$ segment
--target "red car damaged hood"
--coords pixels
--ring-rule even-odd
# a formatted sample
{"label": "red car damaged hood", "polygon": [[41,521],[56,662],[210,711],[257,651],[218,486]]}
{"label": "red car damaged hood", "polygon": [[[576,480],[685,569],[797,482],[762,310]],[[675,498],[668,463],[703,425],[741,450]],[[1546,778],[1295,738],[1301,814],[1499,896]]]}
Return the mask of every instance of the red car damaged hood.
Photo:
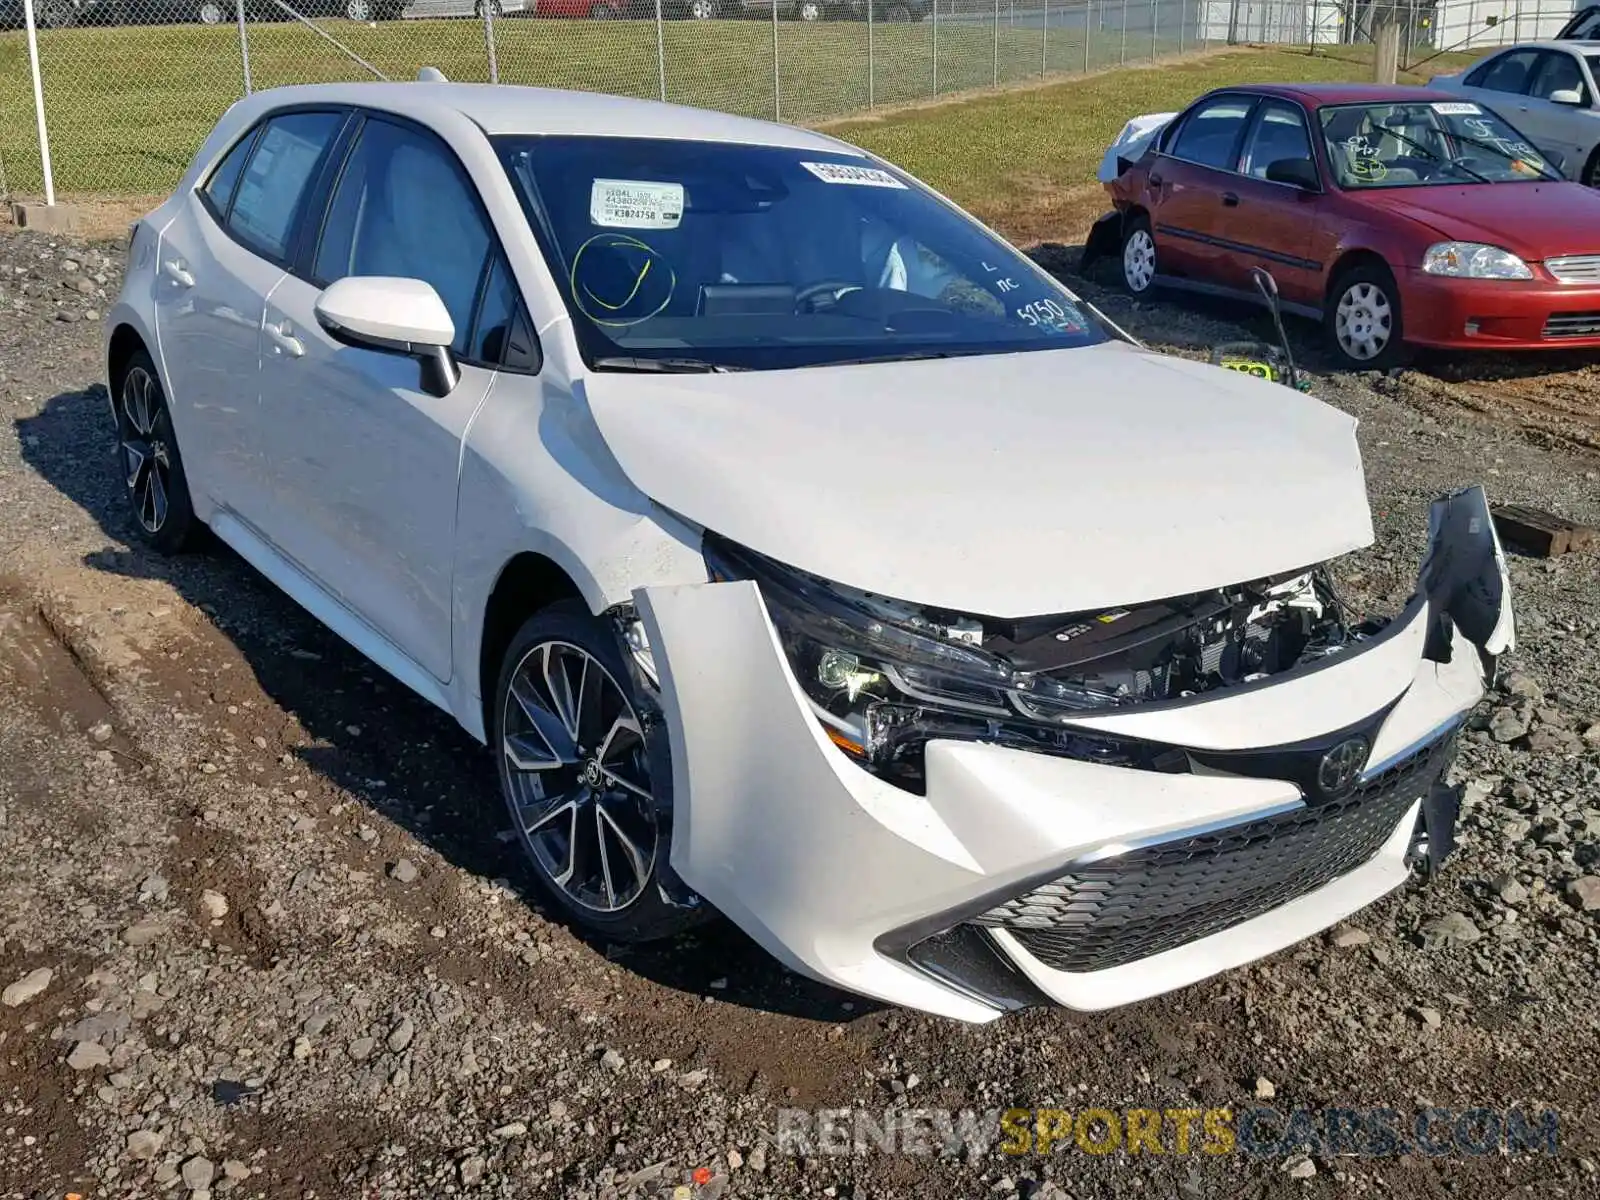
{"label": "red car damaged hood", "polygon": [[1372,190],[1362,197],[1371,206],[1412,219],[1436,231],[1442,239],[1481,242],[1503,247],[1531,262],[1557,255],[1600,252],[1600,193],[1575,182],[1543,182],[1401,187]]}

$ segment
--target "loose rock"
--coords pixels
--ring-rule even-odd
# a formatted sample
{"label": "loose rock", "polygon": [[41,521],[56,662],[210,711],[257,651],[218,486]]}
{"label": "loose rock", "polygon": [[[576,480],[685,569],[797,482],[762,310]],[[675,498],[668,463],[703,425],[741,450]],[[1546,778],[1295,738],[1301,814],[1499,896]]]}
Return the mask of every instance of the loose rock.
{"label": "loose rock", "polygon": [[97,1042],[82,1041],[77,1043],[67,1057],[67,1065],[76,1072],[108,1066],[112,1060],[109,1052]]}
{"label": "loose rock", "polygon": [[181,1177],[184,1184],[192,1193],[209,1188],[215,1176],[216,1170],[212,1161],[202,1155],[196,1155],[183,1162],[181,1169]]}
{"label": "loose rock", "polygon": [[53,970],[48,967],[41,967],[33,970],[6,987],[0,994],[0,1003],[9,1008],[19,1007],[43,993],[49,986],[53,978]]}

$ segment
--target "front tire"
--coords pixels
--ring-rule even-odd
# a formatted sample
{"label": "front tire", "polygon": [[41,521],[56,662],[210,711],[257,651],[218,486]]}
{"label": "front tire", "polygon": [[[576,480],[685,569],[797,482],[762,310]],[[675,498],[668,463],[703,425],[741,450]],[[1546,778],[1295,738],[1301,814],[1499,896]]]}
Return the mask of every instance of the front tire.
{"label": "front tire", "polygon": [[578,925],[615,941],[638,942],[670,936],[702,921],[704,913],[666,902],[658,879],[667,866],[671,775],[665,747],[666,732],[642,698],[612,628],[575,602],[564,602],[534,613],[519,629],[502,659],[496,685],[492,736],[504,800],[528,862],[543,891]]}
{"label": "front tire", "polygon": [[1123,237],[1122,250],[1123,282],[1129,293],[1136,296],[1148,294],[1154,284],[1157,272],[1156,248],[1149,219],[1141,214],[1129,221]]}
{"label": "front tire", "polygon": [[715,19],[719,14],[717,0],[692,0],[687,9],[689,17],[694,20],[706,20]]}
{"label": "front tire", "polygon": [[1370,262],[1359,264],[1341,274],[1331,288],[1324,321],[1329,344],[1343,366],[1358,370],[1386,370],[1400,363],[1404,357],[1402,312],[1399,293],[1392,274],[1385,266]]}
{"label": "front tire", "polygon": [[796,19],[808,23],[814,23],[820,21],[823,15],[823,6],[820,0],[802,0],[795,6],[794,13]]}
{"label": "front tire", "polygon": [[223,19],[223,11],[221,5],[215,0],[207,0],[198,7],[197,17],[200,24],[212,26],[219,25]]}
{"label": "front tire", "polygon": [[203,527],[194,512],[184,466],[161,381],[149,354],[142,348],[134,353],[116,386],[116,417],[119,443],[118,457],[126,493],[142,540],[161,554],[176,554],[196,547]]}

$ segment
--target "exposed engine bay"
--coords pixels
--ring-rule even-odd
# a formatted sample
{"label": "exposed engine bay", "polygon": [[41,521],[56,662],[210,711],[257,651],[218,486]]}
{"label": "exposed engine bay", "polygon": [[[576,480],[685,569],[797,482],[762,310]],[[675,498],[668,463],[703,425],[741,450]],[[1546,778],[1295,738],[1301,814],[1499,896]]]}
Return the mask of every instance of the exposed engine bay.
{"label": "exposed engine bay", "polygon": [[1161,750],[1069,728],[1074,717],[1126,705],[1174,700],[1261,680],[1339,652],[1376,634],[1386,622],[1353,623],[1325,567],[1130,607],[1015,619],[981,617],[921,607],[835,584],[778,564],[725,541],[706,546],[713,577],[756,579],[798,680],[834,743],[905,787],[920,785],[922,745],[932,736],[986,740],[1042,752],[1153,769],[1181,769],[1182,754],[1164,764]]}

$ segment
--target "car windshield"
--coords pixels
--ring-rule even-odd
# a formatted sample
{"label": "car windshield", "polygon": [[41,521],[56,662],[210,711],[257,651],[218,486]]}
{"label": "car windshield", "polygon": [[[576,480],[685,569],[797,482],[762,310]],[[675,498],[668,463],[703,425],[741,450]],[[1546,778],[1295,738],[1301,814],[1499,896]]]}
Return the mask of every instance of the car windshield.
{"label": "car windshield", "polygon": [[1319,116],[1332,173],[1341,188],[1358,189],[1425,185],[1515,183],[1561,178],[1539,151],[1511,126],[1483,106],[1467,101],[1420,102],[1339,105],[1321,108]]}
{"label": "car windshield", "polygon": [[549,136],[497,138],[498,149],[566,299],[585,359],[599,370],[748,370],[1071,347],[1107,340],[1108,332],[1092,312],[1032,262],[903,174],[847,152],[659,139]]}

